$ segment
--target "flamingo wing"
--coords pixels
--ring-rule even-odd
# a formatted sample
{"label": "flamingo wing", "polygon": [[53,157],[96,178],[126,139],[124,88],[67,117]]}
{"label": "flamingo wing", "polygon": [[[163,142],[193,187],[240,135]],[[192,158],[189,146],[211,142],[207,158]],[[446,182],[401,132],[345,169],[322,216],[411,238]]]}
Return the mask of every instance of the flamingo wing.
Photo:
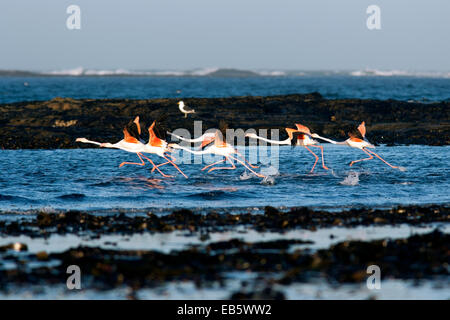
{"label": "flamingo wing", "polygon": [[348,132],[348,136],[354,141],[361,142],[365,140],[365,131],[366,133],[364,122],[362,122],[357,128],[352,130],[353,131]]}
{"label": "flamingo wing", "polygon": [[291,139],[292,141],[293,137],[293,133],[297,131],[296,129],[289,128],[285,128],[286,131],[289,137],[289,139]]}
{"label": "flamingo wing", "polygon": [[139,116],[137,116],[133,122],[135,124],[139,135],[141,134],[141,129],[139,121]]}
{"label": "flamingo wing", "polygon": [[365,123],[364,121],[357,127],[359,128],[357,128],[360,133],[361,133],[362,137],[365,137],[366,131]]}
{"label": "flamingo wing", "polygon": [[221,130],[218,130],[215,132],[214,143],[216,147],[226,147],[227,145],[226,141],[224,141],[224,131],[225,129]]}
{"label": "flamingo wing", "polygon": [[123,130],[124,136],[124,141],[130,143],[138,143],[138,139],[137,139],[131,135],[127,129],[128,128],[124,128]]}
{"label": "flamingo wing", "polygon": [[291,146],[293,147],[297,146],[298,139],[299,140],[303,140],[305,136],[305,133],[297,131],[296,131],[292,133]]}
{"label": "flamingo wing", "polygon": [[163,141],[159,138],[156,135],[153,129],[155,125],[155,121],[154,120],[151,126],[150,126],[148,130],[149,132],[149,142],[148,142],[151,146],[158,147],[162,147],[163,145]]}
{"label": "flamingo wing", "polygon": [[202,149],[210,144],[216,140],[216,136],[214,133],[214,136],[210,135],[205,135],[204,138],[201,143],[200,148],[201,149]]}
{"label": "flamingo wing", "polygon": [[311,132],[309,128],[300,124],[295,124],[296,127],[299,132],[306,134],[311,135]]}
{"label": "flamingo wing", "polygon": [[138,142],[140,138],[141,130],[139,122],[139,116],[137,116],[134,120],[129,122],[125,127],[123,131],[124,133],[124,140],[127,142],[134,143]]}

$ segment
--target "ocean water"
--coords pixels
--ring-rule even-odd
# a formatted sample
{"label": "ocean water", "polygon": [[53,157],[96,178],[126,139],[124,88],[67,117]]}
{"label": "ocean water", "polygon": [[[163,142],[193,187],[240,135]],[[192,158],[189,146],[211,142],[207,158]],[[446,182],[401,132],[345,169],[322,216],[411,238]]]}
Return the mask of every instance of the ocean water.
{"label": "ocean water", "polygon": [[322,74],[311,73],[303,75],[230,77],[214,77],[206,75],[188,76],[112,76],[107,77],[82,75],[76,76],[0,76],[0,103],[9,103],[23,101],[48,100],[57,97],[111,99],[116,98],[142,99],[159,98],[213,97],[248,96],[261,96],[317,92],[330,99],[345,98],[378,99],[382,100],[389,99],[426,102],[450,100],[450,76],[442,77],[408,76],[399,76],[397,72],[389,76],[385,76],[360,73],[340,74]]}
{"label": "ocean water", "polygon": [[[114,210],[119,208],[145,210],[151,208],[241,208],[270,206],[306,206],[331,209],[368,206],[385,207],[402,204],[450,203],[450,170],[448,166],[450,146],[414,146],[378,147],[374,150],[391,163],[403,167],[402,171],[393,169],[376,159],[348,166],[350,161],[367,157],[362,151],[344,146],[325,144],[325,163],[332,169],[325,171],[318,162],[314,174],[309,174],[314,158],[305,148],[280,147],[274,162],[255,170],[270,176],[265,179],[256,177],[237,163],[237,170],[217,170],[210,173],[201,170],[205,163],[180,163],[180,168],[190,177],[186,179],[169,165],[161,167],[164,173],[175,175],[173,178],[164,178],[156,172],[151,173],[149,163],[144,167],[132,165],[117,167],[122,161],[139,161],[136,155],[119,150],[103,149],[56,150],[0,150],[0,212],[35,209],[55,209]],[[247,155],[257,152],[256,146],[247,150]],[[161,163],[163,159],[151,156],[156,163]],[[185,158],[184,153],[176,156]]]}

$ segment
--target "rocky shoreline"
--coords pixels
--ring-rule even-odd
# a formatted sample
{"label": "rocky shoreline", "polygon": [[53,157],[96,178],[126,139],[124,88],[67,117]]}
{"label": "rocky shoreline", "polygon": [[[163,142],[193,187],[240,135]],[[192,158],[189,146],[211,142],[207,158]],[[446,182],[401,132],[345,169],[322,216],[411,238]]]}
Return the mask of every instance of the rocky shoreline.
{"label": "rocky shoreline", "polygon": [[407,224],[412,226],[435,222],[450,223],[450,206],[445,205],[416,206],[412,205],[386,209],[372,209],[366,208],[345,210],[337,212],[311,209],[306,207],[294,207],[287,210],[281,210],[268,206],[264,208],[264,214],[257,214],[251,213],[253,208],[249,208],[249,212],[235,213],[224,212],[219,209],[211,209],[201,213],[187,209],[175,210],[169,214],[159,215],[149,212],[145,215],[129,215],[123,212],[116,214],[101,215],[94,213],[72,210],[65,212],[48,213],[44,211],[37,212],[31,221],[28,214],[14,221],[0,221],[0,236],[14,236],[27,235],[31,237],[46,237],[52,234],[58,234],[63,235],[72,233],[95,232],[95,235],[120,234],[132,234],[146,232],[168,232],[184,230],[190,232],[199,232],[206,235],[211,232],[222,232],[240,226],[260,232],[284,232],[295,229],[303,229],[314,230],[333,226],[345,227],[394,225]]}
{"label": "rocky shoreline", "polygon": [[296,121],[309,126],[313,131],[337,140],[345,139],[349,129],[364,120],[368,129],[367,137],[373,143],[390,145],[403,144],[450,145],[450,102],[429,103],[405,102],[393,100],[367,100],[353,99],[331,100],[325,99],[318,93],[266,97],[188,98],[182,100],[197,111],[186,119],[177,108],[178,99],[153,99],[145,100],[111,99],[100,100],[92,99],[77,100],[69,98],[56,98],[49,101],[21,102],[0,105],[0,149],[50,149],[86,147],[75,143],[76,137],[84,137],[97,140],[114,142],[121,139],[123,126],[135,116],[140,115],[142,124],[147,126],[154,120],[160,120],[160,131],[163,138],[166,130],[185,128],[193,132],[194,121],[202,121],[203,130],[218,127],[220,121],[224,122],[230,129],[280,129],[281,134],[280,138],[284,138],[284,127],[288,126],[292,127]]}
{"label": "rocky shoreline", "polygon": [[[283,239],[264,241],[248,241],[235,238],[226,241],[208,240],[210,232],[227,232],[239,226],[260,232],[270,231],[283,233],[295,229],[307,229],[313,231],[320,228],[333,227],[351,228],[361,226],[390,225],[429,225],[433,223],[448,223],[450,218],[448,205],[409,206],[386,209],[357,209],[338,212],[315,211],[307,208],[292,208],[286,212],[267,206],[263,214],[232,214],[213,212],[198,214],[185,209],[159,216],[150,213],[145,216],[130,216],[124,213],[112,216],[75,211],[52,213],[39,212],[31,220],[28,216],[12,221],[3,221],[0,225],[0,236],[24,235],[33,238],[48,238],[52,235],[74,235],[98,238],[105,235],[129,235],[139,233],[168,233],[183,230],[186,238],[200,236],[201,243],[166,252],[152,249],[111,249],[94,246],[77,246],[61,251],[50,251],[30,252],[26,244],[16,242],[0,246],[0,292],[14,291],[14,286],[27,285],[47,286],[60,283],[66,276],[67,265],[78,265],[84,272],[84,288],[103,290],[128,287],[132,293],[144,288],[155,288],[173,282],[193,282],[197,288],[214,285],[227,288],[227,274],[231,272],[242,272],[259,275],[254,279],[241,282],[242,287],[229,296],[234,299],[264,298],[269,299],[285,299],[284,293],[273,289],[273,285],[288,286],[295,283],[307,283],[319,278],[332,284],[352,283],[357,284],[366,282],[368,265],[376,264],[383,270],[382,279],[425,280],[440,279],[445,283],[449,277],[448,264],[450,258],[448,248],[449,234],[441,231],[439,227],[422,234],[414,234],[394,239],[340,241],[327,248],[316,250],[302,249],[297,246],[314,243],[308,239]],[[16,268],[2,268],[2,262],[19,266]]]}

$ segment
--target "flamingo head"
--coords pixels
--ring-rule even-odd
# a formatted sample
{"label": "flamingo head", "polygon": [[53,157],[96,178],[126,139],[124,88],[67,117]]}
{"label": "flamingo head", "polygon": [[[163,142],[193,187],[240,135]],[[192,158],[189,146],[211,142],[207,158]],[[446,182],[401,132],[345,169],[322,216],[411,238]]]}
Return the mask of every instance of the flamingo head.
{"label": "flamingo head", "polygon": [[85,138],[78,138],[77,137],[76,142],[80,142],[85,143],[89,141]]}
{"label": "flamingo head", "polygon": [[320,136],[318,134],[314,133],[311,135],[313,138],[320,138]]}

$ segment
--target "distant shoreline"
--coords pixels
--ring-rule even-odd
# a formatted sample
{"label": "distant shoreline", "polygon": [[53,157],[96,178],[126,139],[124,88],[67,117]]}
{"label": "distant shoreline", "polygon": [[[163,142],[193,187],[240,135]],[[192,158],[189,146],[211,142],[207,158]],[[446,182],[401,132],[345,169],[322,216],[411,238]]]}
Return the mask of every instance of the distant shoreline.
{"label": "distant shoreline", "polygon": [[160,70],[139,70],[117,69],[90,69],[79,67],[77,68],[47,71],[27,70],[12,70],[0,69],[0,77],[103,77],[211,77],[224,78],[267,77],[318,77],[337,76],[360,77],[402,77],[433,78],[450,79],[450,71],[422,71],[400,70],[395,69],[387,70],[372,69],[368,68],[364,69],[348,70],[284,70],[262,69],[213,68],[203,68],[187,70],[178,70],[174,69]]}
{"label": "distant shoreline", "polygon": [[142,124],[149,125],[153,120],[166,119],[158,123],[162,135],[168,130],[183,128],[193,132],[193,121],[203,121],[203,130],[218,127],[219,121],[226,123],[230,129],[279,129],[283,139],[284,127],[292,127],[296,122],[309,126],[313,131],[337,140],[345,140],[348,129],[362,121],[366,121],[368,139],[373,143],[390,145],[403,144],[450,145],[450,102],[445,101],[425,104],[421,103],[390,100],[325,99],[318,93],[261,97],[257,96],[221,98],[187,98],[183,100],[197,112],[185,119],[178,109],[177,102],[181,99],[149,99],[143,100],[121,99],[83,99],[57,98],[47,101],[19,102],[0,105],[0,149],[48,149],[77,148],[82,147],[74,142],[77,137],[84,137],[104,141],[117,141],[121,139],[123,126],[138,114],[141,118]]}

